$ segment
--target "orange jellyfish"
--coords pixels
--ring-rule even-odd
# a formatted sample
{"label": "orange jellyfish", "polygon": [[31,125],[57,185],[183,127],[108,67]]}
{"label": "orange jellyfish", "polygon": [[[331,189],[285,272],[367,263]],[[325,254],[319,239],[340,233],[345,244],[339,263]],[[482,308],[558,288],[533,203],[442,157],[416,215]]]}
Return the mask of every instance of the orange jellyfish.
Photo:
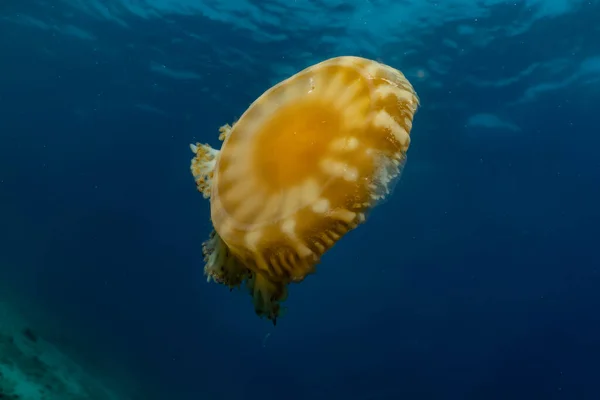
{"label": "orange jellyfish", "polygon": [[309,67],[272,87],[254,101],[234,125],[221,127],[219,139],[223,141],[220,151],[199,143],[190,146],[195,155],[190,165],[199,191],[210,200],[211,219],[215,230],[203,245],[204,271],[208,281],[213,280],[232,288],[245,284],[252,297],[256,313],[269,319],[275,324],[283,309],[280,304],[287,298],[287,284],[300,281],[313,272],[322,255],[344,235],[365,221],[367,213],[390,192],[405,163],[413,117],[419,105],[418,98],[411,84],[400,71],[378,62],[358,57],[345,56],[330,59]]}

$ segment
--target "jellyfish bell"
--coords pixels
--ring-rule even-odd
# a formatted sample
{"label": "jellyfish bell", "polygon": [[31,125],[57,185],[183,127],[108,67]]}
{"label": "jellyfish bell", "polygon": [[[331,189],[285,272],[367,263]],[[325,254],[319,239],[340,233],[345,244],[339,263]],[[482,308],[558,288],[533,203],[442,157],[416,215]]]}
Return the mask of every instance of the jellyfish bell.
{"label": "jellyfish bell", "polygon": [[275,322],[283,311],[281,304],[287,297],[287,284],[299,282],[314,271],[322,255],[348,232],[364,222],[369,211],[390,195],[406,161],[413,118],[419,104],[414,88],[400,71],[378,62],[362,58],[345,56],[333,58],[309,67],[269,89],[252,104],[235,124],[221,126],[219,139],[223,141],[220,151],[199,143],[190,146],[195,155],[190,166],[198,189],[209,200],[214,231],[203,245],[206,278],[233,288],[245,284],[252,297],[256,313]]}

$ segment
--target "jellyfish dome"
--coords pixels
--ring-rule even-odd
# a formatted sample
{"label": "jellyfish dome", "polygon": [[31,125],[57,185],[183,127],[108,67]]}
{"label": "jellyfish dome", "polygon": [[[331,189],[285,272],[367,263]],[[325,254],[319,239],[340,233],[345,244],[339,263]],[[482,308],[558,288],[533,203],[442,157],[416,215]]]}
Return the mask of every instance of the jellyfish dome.
{"label": "jellyfish dome", "polygon": [[203,246],[205,264],[204,271],[207,278],[232,288],[246,285],[252,297],[256,313],[269,319],[275,324],[283,309],[280,304],[287,298],[287,284],[301,281],[314,271],[322,255],[348,232],[364,222],[368,212],[389,194],[405,163],[413,117],[419,105],[418,98],[411,84],[400,71],[378,62],[358,57],[345,56],[330,59],[309,67],[272,87],[254,101],[234,125],[220,127],[220,138],[223,142],[220,151],[199,143],[190,146],[195,155],[190,166],[198,189],[210,202],[211,218],[214,230]]}

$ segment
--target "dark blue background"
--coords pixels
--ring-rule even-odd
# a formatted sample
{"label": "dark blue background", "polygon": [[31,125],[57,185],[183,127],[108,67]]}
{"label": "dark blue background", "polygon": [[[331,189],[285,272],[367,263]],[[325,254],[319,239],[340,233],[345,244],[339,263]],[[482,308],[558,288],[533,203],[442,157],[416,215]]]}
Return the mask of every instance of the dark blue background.
{"label": "dark blue background", "polygon": [[[127,22],[127,27],[80,12],[66,4],[3,1],[0,14],[0,280],[14,295],[55,323],[45,326],[49,336],[70,346],[98,370],[135,381],[144,399],[433,399],[600,399],[600,294],[600,168],[599,147],[600,7],[596,1],[582,3],[559,16],[533,18],[540,9],[524,3],[491,6],[475,21],[470,15],[418,30],[404,40],[365,47],[342,22],[357,9],[350,1],[336,7],[312,1],[320,15],[339,22],[303,30],[301,12],[265,1],[253,6],[281,18],[280,30],[264,25],[265,33],[286,35],[285,41],[257,41],[247,29],[197,14],[159,13],[148,19],[130,14],[115,2],[106,3]],[[201,141],[217,145],[218,126],[231,121],[274,82],[317,61],[340,54],[340,48],[323,39],[325,35],[356,46],[352,54],[379,59],[405,71],[417,89],[423,106],[416,115],[408,164],[392,198],[374,211],[369,222],[349,235],[325,256],[318,273],[290,290],[289,313],[275,328],[254,316],[248,295],[204,282],[201,245],[210,231],[208,203],[196,191],[189,170],[189,142]],[[470,116],[491,112],[519,127],[515,129],[468,124]],[[68,23],[93,33],[94,40],[64,33]],[[197,74],[180,80],[158,70],[163,67]],[[476,27],[469,42],[460,33],[465,25]],[[386,13],[383,2],[372,2],[375,12]],[[31,23],[27,16],[46,22],[46,27]],[[151,105],[162,112],[134,105]],[[511,30],[520,23],[529,29]]]}

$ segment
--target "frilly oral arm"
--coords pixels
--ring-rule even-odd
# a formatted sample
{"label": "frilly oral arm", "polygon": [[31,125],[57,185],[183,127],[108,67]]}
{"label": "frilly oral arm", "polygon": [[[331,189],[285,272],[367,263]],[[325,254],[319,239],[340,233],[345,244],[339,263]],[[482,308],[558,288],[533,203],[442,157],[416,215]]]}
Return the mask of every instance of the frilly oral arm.
{"label": "frilly oral arm", "polygon": [[219,136],[219,140],[222,141],[223,141],[230,135],[232,127],[228,124],[225,124],[219,128],[220,135]]}
{"label": "frilly oral arm", "polygon": [[203,243],[203,252],[205,264],[204,270],[208,283],[212,280],[218,283],[226,285],[231,289],[235,287],[239,287],[243,281],[249,277],[249,271],[229,249],[217,233],[213,231],[210,236],[209,240]]}
{"label": "frilly oral arm", "polygon": [[196,183],[198,191],[199,191],[203,194],[204,198],[209,198],[211,194],[212,179],[213,179],[216,162],[220,152],[210,147],[209,145],[197,143],[195,144],[190,144],[190,148],[195,155],[191,162],[191,166],[190,168]]}

